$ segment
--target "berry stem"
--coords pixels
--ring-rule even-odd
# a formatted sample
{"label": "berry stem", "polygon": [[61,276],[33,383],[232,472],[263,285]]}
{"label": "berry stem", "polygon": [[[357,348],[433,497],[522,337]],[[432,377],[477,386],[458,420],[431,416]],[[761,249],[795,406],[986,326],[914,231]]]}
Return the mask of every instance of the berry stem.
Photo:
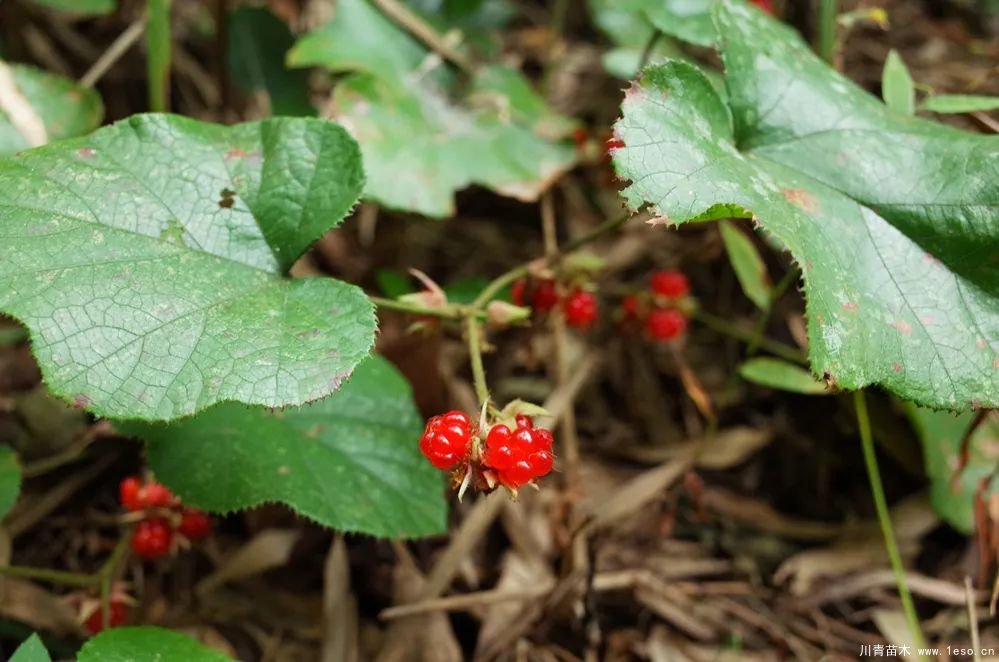
{"label": "berry stem", "polygon": [[95,576],[99,583],[101,618],[102,626],[105,630],[111,627],[111,608],[110,593],[114,576],[121,561],[128,549],[132,533],[131,526],[123,532],[123,533],[111,554],[97,572]]}
{"label": "berry stem", "polygon": [[489,402],[490,397],[483,364],[481,342],[481,325],[474,316],[470,315],[466,319],[467,339],[475,391],[480,404],[485,404]]}
{"label": "berry stem", "polygon": [[[420,316],[430,316],[448,319],[461,319],[473,313],[469,308],[452,304],[442,308],[431,308],[410,302],[368,295],[369,299],[380,308],[394,310]],[[476,316],[485,316],[483,311],[473,311]]]}

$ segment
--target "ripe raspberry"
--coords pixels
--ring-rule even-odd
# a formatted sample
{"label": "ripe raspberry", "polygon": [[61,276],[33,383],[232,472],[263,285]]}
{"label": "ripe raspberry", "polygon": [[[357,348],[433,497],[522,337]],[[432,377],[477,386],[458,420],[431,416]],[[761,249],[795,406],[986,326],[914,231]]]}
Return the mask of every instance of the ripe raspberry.
{"label": "ripe raspberry", "polygon": [[689,282],[685,275],[675,270],[656,271],[652,276],[650,283],[652,291],[656,294],[663,297],[671,299],[681,298],[685,296],[689,293]]}
{"label": "ripe raspberry", "polygon": [[181,514],[181,520],[178,528],[178,532],[193,542],[206,538],[212,532],[212,521],[209,515],[203,511],[193,508],[184,508]]}
{"label": "ripe raspberry", "polygon": [[532,301],[532,307],[535,312],[542,313],[551,311],[558,304],[559,298],[555,282],[554,280],[542,280],[537,283],[534,291]]}
{"label": "ripe raspberry", "polygon": [[598,306],[596,298],[592,293],[582,290],[574,290],[566,300],[564,307],[566,322],[569,326],[577,328],[585,328],[590,326],[596,320],[598,311]]}
{"label": "ripe raspberry", "polygon": [[539,428],[535,429],[529,417],[521,415],[517,417],[517,430],[512,430],[505,424],[494,425],[487,435],[483,460],[484,464],[496,471],[500,483],[511,488],[518,488],[533,479],[546,475],[552,469],[553,461],[551,450],[553,438],[549,430]]}
{"label": "ripe raspberry", "polygon": [[680,312],[673,309],[658,309],[651,312],[646,321],[646,328],[649,335],[652,339],[662,341],[672,340],[680,336],[687,330],[687,318]]}
{"label": "ripe raspberry", "polygon": [[[128,607],[125,603],[112,599],[109,605],[109,627],[113,628],[124,625],[128,617]],[[91,635],[95,635],[104,630],[101,608],[97,608],[87,619],[84,623],[84,627]]]}
{"label": "ripe raspberry", "polygon": [[172,546],[173,532],[167,520],[163,518],[152,518],[138,522],[136,526],[130,546],[137,555],[146,560],[153,560],[169,553]]}
{"label": "ripe raspberry", "polygon": [[472,431],[471,421],[465,412],[454,410],[440,416],[434,416],[427,423],[424,434],[420,437],[420,449],[434,467],[440,469],[451,469],[467,457],[470,451]]}
{"label": "ripe raspberry", "polygon": [[127,510],[133,512],[138,511],[143,509],[143,505],[139,498],[139,494],[142,486],[138,477],[131,476],[122,480],[119,487],[119,500],[122,506]]}
{"label": "ripe raspberry", "polygon": [[164,508],[169,507],[175,504],[176,499],[172,492],[165,486],[155,481],[150,481],[139,489],[137,497],[138,501],[143,508]]}

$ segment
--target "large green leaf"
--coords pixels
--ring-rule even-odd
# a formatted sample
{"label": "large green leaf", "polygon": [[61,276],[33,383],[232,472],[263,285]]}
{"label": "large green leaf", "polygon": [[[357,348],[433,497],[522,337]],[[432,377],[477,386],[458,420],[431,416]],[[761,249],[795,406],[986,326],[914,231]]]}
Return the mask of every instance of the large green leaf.
{"label": "large green leaf", "polygon": [[999,271],[995,263],[999,234],[999,138],[967,133],[894,112],[819,61],[794,32],[757,12],[730,0],[716,6],[729,101],[726,106],[699,70],[677,61],[645,71],[640,84],[627,93],[616,134],[628,145],[613,154],[619,174],[632,182],[623,192],[632,209],[649,203],[654,212],[675,222],[751,216],[785,245],[802,267],[808,304],[810,351],[813,371],[848,389],[879,383],[904,397],[935,408],[999,407]]}
{"label": "large green leaf", "polygon": [[364,183],[356,144],[337,124],[315,119],[276,119],[225,127],[167,115],[136,116],[81,138],[31,150],[0,164],[0,309],[27,324],[47,385],[60,396],[102,415],[120,418],[169,419],[187,415],[225,399],[274,406],[304,403],[331,394],[371,348],[375,325],[372,305],[358,288],[329,278],[290,280],[281,276],[314,239],[337,224],[355,202]]}
{"label": "large green leaf", "polygon": [[407,383],[387,361],[374,355],[357,367],[353,376],[336,395],[298,409],[289,409],[276,413],[232,403],[219,405],[192,418],[166,425],[130,423],[122,429],[148,440],[148,460],[158,479],[176,491],[185,501],[215,512],[226,512],[275,501],[286,503],[296,511],[328,527],[387,537],[414,537],[444,532],[446,511],[441,475],[419,454],[418,439],[422,426]]}
{"label": "large green leaf", "polygon": [[265,8],[242,6],[228,15],[228,45],[227,54],[230,73],[235,84],[246,92],[265,91],[270,101],[270,108],[273,115],[304,116],[315,115],[315,110],[309,101],[308,72],[300,70],[289,70],[285,65],[285,55],[294,43],[294,38],[286,23]]}
{"label": "large green leaf", "polygon": [[711,15],[712,0],[621,0],[615,4],[623,10],[629,10],[643,13],[652,24],[663,33],[691,43],[706,46],[712,45],[717,38]]}
{"label": "large green leaf", "polygon": [[437,59],[364,0],[342,0],[332,21],[299,41],[288,56],[292,66],[322,66],[337,72],[361,72],[338,83],[330,108],[335,118],[342,122],[361,144],[368,181],[365,195],[386,206],[439,217],[453,214],[453,193],[474,183],[525,201],[534,201],[557,175],[573,165],[576,154],[571,143],[561,140],[572,130],[573,122],[552,112],[518,71],[497,67],[477,72],[468,91],[457,91],[456,78]]}
{"label": "large green leaf", "polygon": [[[34,111],[45,128],[49,141],[80,135],[89,132],[99,125],[103,116],[103,107],[99,96],[92,89],[84,88],[65,78],[26,65],[12,64],[5,65],[0,61],[0,67],[8,67],[15,86]],[[9,155],[32,146],[4,112],[0,109],[0,157]]]}
{"label": "large green leaf", "polygon": [[[999,417],[992,415],[975,428],[968,441],[966,465],[958,472],[961,462],[962,442],[976,416],[967,411],[959,415],[910,406],[909,414],[919,434],[923,449],[926,472],[930,480],[931,501],[937,513],[945,520],[960,531],[970,534],[974,529],[975,495],[982,480],[991,477],[996,470],[999,456]],[[988,493],[999,490],[999,479],[994,479]]]}
{"label": "large green leaf", "polygon": [[78,654],[77,662],[231,662],[228,657],[219,652],[203,646],[187,635],[158,627],[146,626],[142,627],[124,627],[105,630],[85,643]]}
{"label": "large green leaf", "polygon": [[6,515],[13,506],[20,492],[21,480],[21,471],[15,452],[8,446],[0,446],[0,521]]}
{"label": "large green leaf", "polygon": [[51,657],[36,632],[23,642],[15,651],[13,655],[10,659],[10,662],[51,662]]}

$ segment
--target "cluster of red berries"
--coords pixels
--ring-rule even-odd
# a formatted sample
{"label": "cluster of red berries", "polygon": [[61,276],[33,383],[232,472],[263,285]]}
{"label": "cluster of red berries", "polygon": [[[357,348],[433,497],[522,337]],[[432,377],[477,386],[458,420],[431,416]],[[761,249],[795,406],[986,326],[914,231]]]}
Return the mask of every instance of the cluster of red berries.
{"label": "cluster of red berries", "polygon": [[186,506],[165,486],[153,480],[143,482],[138,476],[124,478],[119,487],[119,496],[122,506],[129,512],[142,513],[143,517],[136,525],[131,542],[132,549],[141,559],[152,560],[167,555],[174,549],[175,532],[192,543],[208,536],[213,528],[211,518],[203,511]]}
{"label": "cluster of red berries", "polygon": [[[129,605],[122,599],[116,596],[112,596],[109,605],[109,628],[119,627],[123,625],[127,622],[129,615]],[[83,622],[84,627],[91,635],[95,635],[103,631],[103,620],[99,602],[94,600],[90,607],[89,614]]]}
{"label": "cluster of red berries", "polygon": [[684,274],[673,270],[655,271],[650,280],[650,293],[629,295],[622,300],[622,317],[625,322],[644,322],[645,333],[653,340],[660,341],[674,340],[685,334],[688,324],[686,309],[690,289],[688,280]]}
{"label": "cluster of red berries", "polygon": [[463,412],[455,410],[430,418],[420,439],[420,449],[435,468],[447,470],[454,469],[463,463],[468,463],[467,472],[476,466],[486,479],[486,484],[491,488],[496,482],[514,490],[549,473],[555,463],[552,449],[553,437],[549,429],[535,428],[531,418],[525,415],[516,415],[514,431],[505,423],[496,423],[489,428],[481,454],[475,443],[476,432],[469,416]]}
{"label": "cluster of red berries", "polygon": [[519,279],[512,284],[511,295],[513,303],[519,306],[528,306],[538,315],[550,313],[561,303],[567,324],[572,327],[582,329],[588,328],[596,321],[598,314],[598,301],[593,293],[579,287],[573,288],[563,299],[560,295],[556,281],[552,279],[542,279],[532,282],[525,279]]}

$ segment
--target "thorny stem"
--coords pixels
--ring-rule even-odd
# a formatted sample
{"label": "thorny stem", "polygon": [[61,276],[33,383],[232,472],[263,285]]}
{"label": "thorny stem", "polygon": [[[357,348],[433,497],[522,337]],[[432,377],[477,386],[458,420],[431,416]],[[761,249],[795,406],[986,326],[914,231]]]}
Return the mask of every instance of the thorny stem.
{"label": "thorny stem", "polygon": [[862,390],[854,391],[854,402],[864,458],[879,523],[884,539],[885,546],[896,581],[904,613],[912,636],[918,649],[926,646],[918,617],[907,582],[904,566],[895,536],[878,466],[871,430],[871,426],[865,396]]}

